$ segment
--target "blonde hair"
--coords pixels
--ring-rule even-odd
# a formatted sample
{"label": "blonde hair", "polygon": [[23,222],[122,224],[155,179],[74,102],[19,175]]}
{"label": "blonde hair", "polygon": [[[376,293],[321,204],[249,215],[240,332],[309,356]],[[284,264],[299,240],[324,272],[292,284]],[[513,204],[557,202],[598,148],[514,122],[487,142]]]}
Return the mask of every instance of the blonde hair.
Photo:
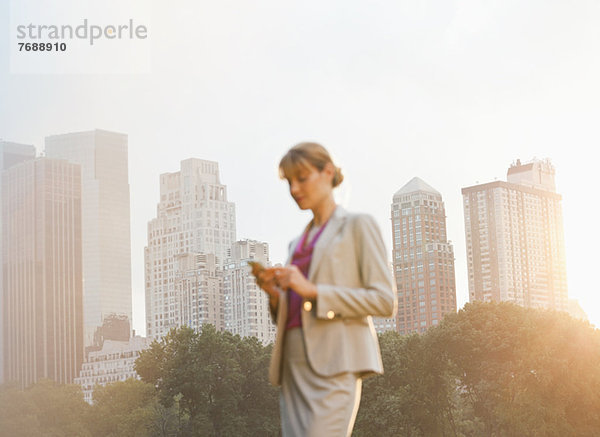
{"label": "blonde hair", "polygon": [[282,179],[288,178],[294,175],[302,169],[307,169],[311,166],[315,167],[318,171],[322,171],[328,163],[332,164],[335,170],[334,176],[332,182],[332,186],[336,187],[340,185],[344,178],[340,168],[334,164],[328,151],[320,144],[312,142],[303,142],[292,147],[282,158],[279,165],[279,174]]}

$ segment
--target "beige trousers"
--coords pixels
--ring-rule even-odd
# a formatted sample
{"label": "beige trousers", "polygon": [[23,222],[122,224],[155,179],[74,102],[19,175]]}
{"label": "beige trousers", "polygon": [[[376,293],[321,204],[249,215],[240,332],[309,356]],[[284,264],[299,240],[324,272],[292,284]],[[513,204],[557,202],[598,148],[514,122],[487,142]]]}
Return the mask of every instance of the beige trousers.
{"label": "beige trousers", "polygon": [[283,348],[282,381],[280,400],[280,406],[283,437],[346,437],[351,435],[361,396],[362,379],[355,373],[346,373],[330,377],[322,377],[314,373],[307,360],[303,336],[301,328],[294,328],[286,331]]}

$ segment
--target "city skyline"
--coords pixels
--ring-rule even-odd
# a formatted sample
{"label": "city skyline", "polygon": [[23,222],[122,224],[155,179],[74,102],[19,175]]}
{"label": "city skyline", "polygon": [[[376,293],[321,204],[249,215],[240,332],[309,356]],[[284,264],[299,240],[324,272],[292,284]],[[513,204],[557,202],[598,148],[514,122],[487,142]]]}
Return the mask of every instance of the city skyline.
{"label": "city skyline", "polygon": [[[181,172],[160,174],[161,193],[156,216],[148,222],[148,245],[145,249],[146,273],[146,302],[153,311],[146,315],[149,331],[146,337],[119,338],[119,320],[106,321],[98,329],[99,346],[84,354],[84,326],[87,314],[84,303],[83,246],[84,188],[93,167],[45,156],[35,157],[31,146],[0,141],[0,160],[3,165],[1,198],[2,204],[3,263],[2,330],[4,344],[1,356],[6,379],[19,381],[23,389],[43,377],[81,385],[87,402],[91,404],[95,384],[101,385],[138,377],[133,367],[136,356],[154,340],[160,340],[168,330],[186,325],[198,331],[207,323],[241,336],[253,336],[266,345],[276,338],[265,294],[258,288],[246,264],[252,259],[271,266],[268,243],[247,239],[234,241],[236,226],[235,203],[227,200],[227,185],[220,183],[219,162],[190,158],[181,161]],[[567,300],[560,195],[556,193],[555,170],[549,160],[517,161],[508,169],[507,182],[498,181],[462,188],[464,198],[470,301],[510,300],[522,306],[571,311],[573,316],[580,317],[580,308]],[[440,192],[416,176],[394,193],[390,211],[392,236],[392,268],[397,286],[399,304],[396,319],[376,319],[378,332],[393,329],[403,335],[425,332],[457,309],[453,246],[447,238],[445,206]],[[44,255],[50,280],[40,282],[40,274],[31,275],[19,265],[40,255],[22,251],[29,233],[53,247],[52,256]],[[85,153],[86,146],[76,139],[96,131],[54,136],[77,140],[67,142],[70,156]],[[46,209],[28,206],[34,196],[36,205],[52,204],[50,227],[38,212]],[[45,308],[35,300],[69,302],[63,307],[56,303]],[[498,265],[483,263],[497,255]],[[42,318],[47,329],[40,329],[38,320]],[[473,258],[483,273],[473,269]],[[515,265],[514,254],[524,256]],[[79,270],[70,267],[79,258]],[[476,245],[489,238],[491,245]],[[100,131],[106,135],[119,137],[116,133]],[[60,212],[66,202],[67,215]],[[51,345],[62,343],[56,352]],[[59,332],[55,339],[47,332]]]}
{"label": "city skyline", "polygon": [[[188,158],[181,161],[182,169],[188,168],[186,169],[188,176],[181,178],[179,172],[175,173],[161,173],[160,178],[161,190],[163,193],[161,196],[161,200],[158,205],[157,210],[159,211],[172,209],[174,200],[177,199],[176,202],[180,202],[184,197],[189,203],[190,195],[184,196],[178,191],[182,188],[183,180],[187,180],[188,187],[186,192],[189,191],[190,183],[188,178],[197,171],[201,168],[199,175],[194,177],[199,177],[198,181],[202,185],[207,184],[204,189],[206,193],[207,198],[209,197],[217,199],[217,196],[224,199],[227,204],[231,205],[232,211],[235,211],[235,203],[226,201],[227,191],[227,187],[220,184],[219,169],[219,163],[212,161],[208,161],[196,158]],[[431,193],[436,194],[436,197],[440,195],[438,191],[433,189],[419,178],[415,177],[407,184],[400,190],[396,192],[395,197],[404,189],[419,187],[424,190],[427,191],[424,187],[429,187],[428,189]],[[191,254],[195,253],[197,254],[201,254],[204,256],[212,254],[211,250],[198,250],[200,244],[203,246],[207,242],[200,242],[205,240],[198,234],[197,238],[193,238],[189,243],[196,246],[196,250],[192,250],[192,246],[186,245],[187,250],[191,250],[190,255]],[[222,307],[220,311],[219,318],[222,322],[218,322],[216,319],[208,323],[213,323],[220,329],[225,329],[225,307],[223,302]],[[551,190],[555,190],[554,170],[552,167],[552,173],[551,178],[544,182],[549,186],[539,187]],[[231,245],[225,244],[222,246],[213,246],[213,248],[221,247],[219,251],[225,253],[231,250],[235,246],[236,245],[232,243]],[[180,309],[177,314],[177,322],[173,324],[172,322],[169,326],[181,326],[183,319],[179,319],[183,314],[179,315],[183,310],[183,306],[179,305]],[[235,238],[235,230],[236,226],[235,219],[235,213],[232,214],[233,221],[226,226],[224,224],[224,228],[228,227],[233,228],[233,238]],[[215,285],[215,291],[224,289],[222,282],[224,281],[222,277],[223,273],[221,273],[220,285]],[[160,237],[159,236],[160,232],[154,231],[148,231],[152,234],[156,234],[159,239],[162,239],[162,233]],[[198,328],[202,323],[198,324],[197,321],[189,325]],[[173,220],[165,220],[165,225],[171,226]],[[171,273],[175,274],[180,275],[179,271],[183,272],[178,268]],[[74,136],[76,137],[78,133],[68,133],[64,136]],[[393,263],[394,259],[393,254],[389,254],[389,260]],[[134,326],[134,328],[138,334],[144,331]],[[392,241],[386,242],[386,246],[388,244],[393,247],[395,243]],[[204,170],[209,175],[213,176],[205,176],[201,176]],[[509,172],[517,166],[517,164],[513,163]],[[465,190],[473,189],[473,186],[468,188],[463,188],[462,190],[463,194]],[[148,223],[149,226],[157,220],[155,218]],[[551,166],[548,160],[544,161],[546,166]],[[446,234],[445,225],[444,223],[443,236],[445,237]],[[519,173],[515,176],[513,170],[513,178],[517,177],[518,178],[521,173]],[[11,143],[5,141],[4,144],[15,144],[19,145],[19,143]],[[183,261],[178,261],[174,259],[175,264],[179,264]],[[197,197],[193,203],[198,206]],[[566,302],[561,308],[567,309]],[[212,192],[210,188],[206,191],[207,187],[213,186]],[[196,217],[196,215],[187,213],[191,217]],[[191,236],[196,234],[193,232],[187,233]],[[397,321],[397,329],[400,329],[400,325]],[[210,219],[208,213],[206,213],[209,222],[210,224]],[[122,135],[120,134],[107,132],[107,133],[117,135]],[[172,184],[175,179],[178,182],[174,185]],[[453,297],[454,305],[456,305],[456,299]],[[521,164],[520,160],[517,160],[518,165],[522,165]],[[530,166],[533,164],[526,163],[525,166]],[[193,188],[195,189],[191,191],[197,192],[199,189]],[[193,231],[191,225],[186,227],[190,229]],[[521,181],[517,181],[513,180],[513,182],[521,183]],[[495,182],[493,184],[497,185],[501,182]],[[201,233],[206,233],[199,228]],[[223,262],[219,262],[219,265],[223,265]],[[134,308],[134,310],[138,310],[139,313],[139,308]],[[392,219],[392,224],[394,227],[393,217]],[[148,315],[146,315],[146,319],[149,320]],[[451,279],[454,285],[454,278]],[[533,160],[534,163],[540,161]],[[466,233],[464,237],[468,239]],[[583,308],[586,313],[587,314],[586,308]],[[228,256],[229,255],[225,255],[226,260]],[[213,242],[217,241],[216,237]],[[200,215],[204,215],[203,211]],[[449,247],[453,246],[450,243]],[[188,268],[193,269],[193,266]],[[400,312],[397,316],[400,317]],[[217,185],[210,185],[215,183]],[[132,294],[132,301],[134,297]],[[59,135],[55,137],[61,137]],[[394,241],[397,239],[394,237]],[[213,265],[214,263],[217,261],[213,261]],[[459,305],[459,309],[460,307],[463,305]],[[482,184],[485,186],[487,184]],[[452,272],[454,269],[452,267]],[[171,193],[171,196],[168,194]],[[99,130],[95,130],[94,132]],[[163,205],[161,208],[161,204]],[[229,236],[229,232],[227,235]],[[170,302],[172,303],[176,301]],[[207,320],[211,320],[210,318]],[[213,268],[214,271],[214,265]]]}
{"label": "city skyline", "polygon": [[[0,137],[35,145],[41,152],[45,136],[101,128],[129,135],[131,199],[132,282],[135,302],[134,327],[143,334],[144,283],[143,248],[147,242],[147,221],[154,215],[159,189],[156,182],[161,173],[178,171],[180,160],[193,157],[219,162],[239,217],[237,235],[268,242],[273,263],[284,261],[287,245],[309,221],[309,213],[300,213],[277,174],[277,162],[290,146],[304,140],[316,140],[329,149],[346,178],[335,196],[349,210],[372,213],[381,228],[390,255],[392,238],[389,219],[389,199],[395,189],[417,174],[443,195],[447,213],[447,236],[454,246],[458,307],[469,299],[461,188],[505,178],[506,167],[517,159],[550,158],[557,169],[556,190],[562,195],[569,295],[578,299],[594,324],[600,325],[600,297],[590,250],[600,244],[600,235],[592,232],[600,207],[589,199],[589,180],[598,167],[591,154],[600,142],[596,121],[600,115],[600,28],[600,10],[592,3],[504,2],[489,4],[471,1],[380,2],[368,5],[357,2],[307,2],[283,8],[278,2],[267,0],[260,7],[237,1],[225,4],[184,1],[181,8],[148,1],[156,19],[148,25],[153,63],[147,75],[74,75],[11,74],[8,56],[0,58]],[[9,27],[9,4],[0,4],[0,24]],[[0,39],[0,52],[9,53],[9,39]]]}

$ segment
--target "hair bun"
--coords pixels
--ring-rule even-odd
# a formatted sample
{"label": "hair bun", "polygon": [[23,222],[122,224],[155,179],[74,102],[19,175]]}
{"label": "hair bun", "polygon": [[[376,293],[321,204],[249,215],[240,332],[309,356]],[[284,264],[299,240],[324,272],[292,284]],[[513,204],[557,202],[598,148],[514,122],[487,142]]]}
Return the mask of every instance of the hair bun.
{"label": "hair bun", "polygon": [[343,182],[344,178],[344,177],[340,168],[336,166],[335,167],[335,172],[332,183],[333,187],[337,187],[338,186]]}

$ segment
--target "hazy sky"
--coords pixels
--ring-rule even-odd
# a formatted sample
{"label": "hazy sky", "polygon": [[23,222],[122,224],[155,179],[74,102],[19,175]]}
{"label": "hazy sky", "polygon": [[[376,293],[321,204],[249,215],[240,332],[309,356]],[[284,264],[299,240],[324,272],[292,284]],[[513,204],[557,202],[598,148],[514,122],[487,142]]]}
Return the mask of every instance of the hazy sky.
{"label": "hazy sky", "polygon": [[336,195],[349,210],[370,212],[377,219],[391,254],[390,205],[394,192],[416,175],[441,192],[446,205],[448,235],[455,247],[458,306],[468,300],[461,187],[506,178],[506,170],[515,159],[550,158],[557,169],[557,191],[563,195],[569,295],[578,299],[594,324],[600,325],[600,288],[594,254],[600,245],[596,149],[600,143],[600,2],[596,1],[318,1],[196,1],[149,2],[152,69],[148,75],[36,75],[10,74],[8,56],[8,1],[0,4],[0,138],[35,145],[41,152],[46,135],[101,128],[129,134],[134,328],[144,334],[143,252],[147,222],[155,216],[160,173],[178,171],[180,160],[193,157],[218,161],[229,199],[237,204],[237,237],[268,241],[273,262],[283,262],[288,241],[300,231],[310,216],[298,211],[277,173],[277,162],[289,147],[302,140],[317,140],[329,148],[347,177]]}

